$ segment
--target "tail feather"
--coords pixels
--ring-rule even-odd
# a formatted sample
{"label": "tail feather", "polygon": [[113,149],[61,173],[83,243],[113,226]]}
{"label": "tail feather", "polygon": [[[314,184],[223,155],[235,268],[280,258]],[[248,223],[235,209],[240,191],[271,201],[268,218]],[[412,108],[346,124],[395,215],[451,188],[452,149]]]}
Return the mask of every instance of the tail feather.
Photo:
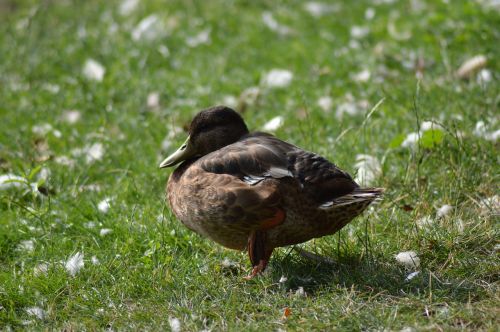
{"label": "tail feather", "polygon": [[349,194],[342,196],[330,201],[324,203],[319,207],[322,209],[328,209],[333,207],[337,207],[355,204],[362,203],[364,202],[369,204],[374,201],[381,198],[381,196],[384,192],[384,188],[357,188]]}

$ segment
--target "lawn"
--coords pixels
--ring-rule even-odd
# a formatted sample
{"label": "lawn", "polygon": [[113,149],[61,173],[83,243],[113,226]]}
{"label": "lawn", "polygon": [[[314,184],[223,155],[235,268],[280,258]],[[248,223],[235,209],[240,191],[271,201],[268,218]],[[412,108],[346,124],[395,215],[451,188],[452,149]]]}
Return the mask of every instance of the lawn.
{"label": "lawn", "polygon": [[[0,331],[10,329],[229,331],[374,330],[408,331],[431,330],[497,330],[500,323],[499,158],[500,9],[496,0],[464,1],[398,0],[314,2],[292,1],[57,1],[3,0],[0,9]],[[165,183],[172,170],[158,170],[158,163],[186,139],[185,126],[200,109],[223,103],[240,111],[251,129],[272,131],[282,139],[323,155],[367,184],[386,188],[385,197],[339,233],[297,246],[324,258],[307,258],[292,248],[277,249],[266,273],[248,282],[242,279],[251,269],[246,254],[225,249],[187,230],[172,214],[164,200]]]}

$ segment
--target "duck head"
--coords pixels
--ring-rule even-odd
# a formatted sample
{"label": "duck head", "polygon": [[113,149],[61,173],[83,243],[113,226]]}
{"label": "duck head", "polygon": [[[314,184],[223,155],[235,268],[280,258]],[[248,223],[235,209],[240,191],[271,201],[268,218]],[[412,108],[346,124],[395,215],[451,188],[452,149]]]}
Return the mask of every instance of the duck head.
{"label": "duck head", "polygon": [[230,108],[223,106],[217,106],[200,111],[193,119],[189,128],[189,134],[185,142],[173,153],[160,163],[159,168],[171,167],[185,160],[202,157],[207,154],[237,141],[243,136],[248,134],[248,130],[241,116],[235,111]]}

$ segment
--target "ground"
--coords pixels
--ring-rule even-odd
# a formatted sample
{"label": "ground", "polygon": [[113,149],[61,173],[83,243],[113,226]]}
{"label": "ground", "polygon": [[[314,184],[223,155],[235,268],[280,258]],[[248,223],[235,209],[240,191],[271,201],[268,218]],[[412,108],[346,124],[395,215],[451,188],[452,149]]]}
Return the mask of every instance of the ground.
{"label": "ground", "polygon": [[[233,1],[5,1],[0,2],[0,297],[0,329],[133,330],[352,330],[496,330],[500,323],[498,282],[499,276],[498,177],[500,10],[496,1],[399,1],[395,0],[315,2]],[[171,170],[158,170],[158,163],[186,139],[185,126],[198,110],[221,103],[239,109],[251,129],[265,129],[288,141],[321,154],[363,181],[386,189],[385,198],[339,233],[298,246],[329,259],[306,259],[290,247],[276,250],[267,273],[251,281],[242,280],[251,269],[245,253],[227,250],[189,231],[173,216],[164,200],[164,187]]]}

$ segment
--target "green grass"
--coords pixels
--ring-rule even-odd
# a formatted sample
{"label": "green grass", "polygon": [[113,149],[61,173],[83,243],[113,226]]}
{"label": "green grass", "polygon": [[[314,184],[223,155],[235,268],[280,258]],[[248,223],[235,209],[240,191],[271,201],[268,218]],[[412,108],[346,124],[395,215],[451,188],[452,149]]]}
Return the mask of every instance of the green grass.
{"label": "green grass", "polygon": [[[133,330],[169,330],[169,318],[179,318],[183,330],[400,330],[411,326],[417,330],[496,330],[499,325],[499,298],[498,205],[488,212],[478,202],[499,193],[498,143],[473,135],[477,121],[483,121],[491,132],[498,129],[498,110],[500,15],[483,1],[396,1],[392,4],[374,4],[367,1],[335,2],[336,11],[317,18],[310,15],[299,0],[278,4],[273,1],[142,1],[130,15],[120,15],[117,1],[25,1],[0,1],[0,174],[15,174],[37,182],[46,195],[18,189],[0,190],[0,329]],[[259,86],[264,74],[275,67],[290,70],[294,76],[288,88],[262,89],[256,101],[239,105],[250,128],[257,129],[276,115],[285,116],[285,123],[275,135],[325,156],[354,175],[356,154],[369,153],[382,161],[382,174],[374,184],[387,188],[383,201],[338,234],[309,242],[300,247],[334,259],[335,265],[304,259],[290,248],[276,249],[267,274],[248,282],[241,279],[251,269],[246,254],[227,250],[185,229],[164,204],[164,185],[169,173],[156,167],[161,159],[187,136],[183,133],[176,135],[168,151],[161,151],[161,143],[172,126],[183,127],[199,109],[222,103],[228,95],[238,98],[248,87]],[[487,56],[491,82],[457,79],[454,74],[462,62],[480,53]],[[155,13],[163,27],[158,39],[134,41],[130,33],[142,19]],[[443,126],[412,149],[399,146],[408,133],[417,132],[422,121],[436,121]],[[415,250],[421,259],[420,275],[406,282],[409,271],[395,261],[396,253]],[[82,75],[83,64],[92,57],[107,69],[102,83],[89,80]],[[92,164],[74,150],[100,142],[106,153]],[[85,265],[74,278],[67,274],[63,263],[77,252],[83,252]],[[350,99],[363,104],[358,115],[336,118],[336,108]],[[292,31],[283,36],[261,23],[265,11]],[[210,42],[189,48],[185,39],[210,28]],[[74,125],[60,120],[66,110],[78,110],[83,117]],[[333,110],[324,112],[316,103],[323,95],[333,98]],[[160,107],[150,110],[146,104],[148,93],[160,93]],[[368,26],[368,34],[358,39],[351,37],[351,26]],[[436,219],[436,210],[444,204],[453,205],[453,211],[443,219]],[[372,74],[368,82],[357,82],[351,77],[366,68]],[[33,306],[46,310],[44,320],[26,313]],[[32,127],[48,123],[54,130],[37,135]],[[98,203],[112,197],[108,213],[99,212]],[[423,62],[423,76],[418,83],[413,64]],[[416,221],[429,215],[435,223],[421,228]],[[20,242],[32,239],[34,250],[21,249]],[[62,155],[75,161],[72,167],[57,162]],[[368,6],[376,11],[373,20],[364,19]],[[45,182],[39,180],[46,169],[51,173]],[[48,264],[46,273],[36,272],[41,264]],[[367,118],[369,111],[384,97],[380,106]],[[112,233],[100,237],[102,228],[112,229]],[[287,319],[282,318],[285,308],[292,310]],[[93,255],[101,262],[97,266],[90,261]],[[228,268],[222,263],[227,257],[232,263]],[[398,40],[407,32],[412,38]]]}

